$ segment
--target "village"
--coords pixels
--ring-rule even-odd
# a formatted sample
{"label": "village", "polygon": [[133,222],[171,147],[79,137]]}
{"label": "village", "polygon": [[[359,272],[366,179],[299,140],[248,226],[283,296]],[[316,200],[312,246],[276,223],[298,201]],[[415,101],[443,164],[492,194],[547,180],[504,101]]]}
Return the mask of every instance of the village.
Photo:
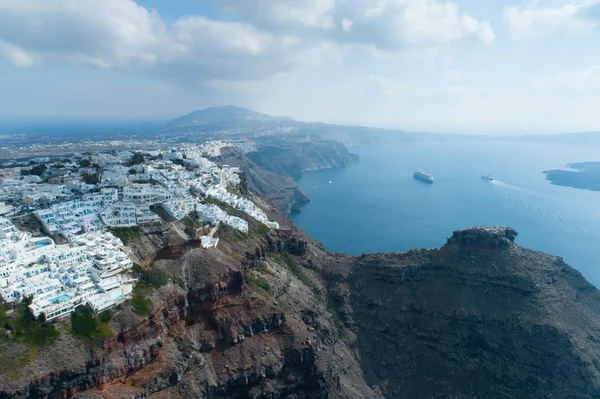
{"label": "village", "polygon": [[[191,214],[213,227],[200,239],[205,250],[218,246],[219,239],[212,236],[222,223],[244,233],[249,233],[248,221],[229,213],[228,207],[242,212],[270,229],[279,229],[278,223],[268,220],[267,214],[253,202],[235,193],[241,181],[239,168],[223,165],[219,166],[208,158],[219,156],[221,149],[231,144],[223,141],[214,141],[181,149],[173,148],[140,152],[120,152],[89,154],[76,154],[67,157],[34,159],[23,162],[14,161],[3,164],[0,170],[0,296],[6,303],[15,303],[27,299],[28,307],[34,316],[48,321],[72,313],[78,306],[87,305],[97,313],[114,307],[130,298],[136,282],[133,271],[133,261],[122,240],[112,233],[117,229],[159,223],[165,220],[180,220]],[[17,228],[13,220],[32,214],[41,225],[43,234],[35,236],[29,231]]]}

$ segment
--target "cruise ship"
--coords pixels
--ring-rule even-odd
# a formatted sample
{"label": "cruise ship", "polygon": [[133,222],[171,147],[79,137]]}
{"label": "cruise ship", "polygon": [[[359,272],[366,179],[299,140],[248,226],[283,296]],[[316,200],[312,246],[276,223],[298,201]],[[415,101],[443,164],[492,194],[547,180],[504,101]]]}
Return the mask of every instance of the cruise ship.
{"label": "cruise ship", "polygon": [[484,175],[483,174],[482,179],[489,181],[493,181],[494,180],[493,177],[492,177],[489,175]]}
{"label": "cruise ship", "polygon": [[415,179],[428,183],[432,183],[434,182],[434,178],[433,175],[426,173],[420,169],[420,170],[415,172],[413,176]]}

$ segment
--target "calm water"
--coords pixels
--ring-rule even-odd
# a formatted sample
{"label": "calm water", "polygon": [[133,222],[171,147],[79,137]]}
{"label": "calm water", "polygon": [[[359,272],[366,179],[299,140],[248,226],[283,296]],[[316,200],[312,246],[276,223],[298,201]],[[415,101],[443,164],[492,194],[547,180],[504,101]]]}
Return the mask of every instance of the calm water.
{"label": "calm water", "polygon": [[[600,286],[600,193],[550,185],[542,170],[565,167],[566,163],[582,161],[600,161],[600,148],[544,144],[524,144],[468,141],[452,143],[422,143],[394,148],[374,147],[352,147],[351,151],[360,154],[360,163],[349,167],[305,173],[299,184],[313,201],[303,207],[302,213],[291,216],[292,220],[331,251],[358,254],[368,252],[399,252],[419,247],[431,248],[441,246],[454,230],[482,225],[512,226],[520,232],[517,241],[520,245],[561,256],[596,286]],[[431,185],[414,180],[411,175],[418,167],[434,175],[437,182]],[[490,173],[497,181],[489,182],[481,179],[481,175]]]}

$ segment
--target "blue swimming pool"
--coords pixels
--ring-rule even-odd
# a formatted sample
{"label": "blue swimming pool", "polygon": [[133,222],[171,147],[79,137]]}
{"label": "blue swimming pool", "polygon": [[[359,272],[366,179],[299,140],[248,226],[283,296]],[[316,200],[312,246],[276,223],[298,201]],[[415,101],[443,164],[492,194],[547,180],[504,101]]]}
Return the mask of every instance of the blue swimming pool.
{"label": "blue swimming pool", "polygon": [[54,303],[55,303],[66,300],[70,298],[69,295],[65,294],[64,294],[49,300],[49,302]]}

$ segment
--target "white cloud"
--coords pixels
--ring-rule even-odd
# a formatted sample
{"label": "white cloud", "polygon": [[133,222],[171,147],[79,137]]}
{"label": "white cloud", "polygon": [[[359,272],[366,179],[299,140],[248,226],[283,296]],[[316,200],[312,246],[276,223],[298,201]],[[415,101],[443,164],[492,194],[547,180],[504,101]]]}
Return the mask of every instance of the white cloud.
{"label": "white cloud", "polygon": [[283,29],[288,30],[294,27],[309,27],[328,30],[336,26],[332,13],[334,9],[336,0],[279,0],[275,1],[271,0],[217,0],[217,4],[226,10],[234,13],[243,19],[263,27]]}
{"label": "white cloud", "polygon": [[596,90],[600,89],[600,66],[591,66],[591,67],[575,69],[562,72],[554,76],[540,79],[535,82],[535,87],[543,90],[545,89],[565,91],[581,91]]}
{"label": "white cloud", "polygon": [[20,67],[30,67],[34,65],[34,60],[31,54],[30,54],[21,48],[12,44],[4,42],[0,39],[0,56],[2,56],[9,60],[13,65]]}
{"label": "white cloud", "polygon": [[464,75],[460,70],[451,68],[447,68],[443,71],[442,75],[442,79],[447,82],[459,82],[463,80],[464,79]]}
{"label": "white cloud", "polygon": [[350,31],[354,23],[349,19],[345,17],[344,17],[342,21],[342,27],[343,31],[347,32]]}
{"label": "white cloud", "polygon": [[425,44],[450,43],[472,38],[488,45],[494,43],[495,35],[490,24],[486,22],[480,22],[467,14],[460,14],[455,3],[448,1],[420,0],[396,0],[380,2],[377,7],[378,12],[374,13],[367,10],[367,19],[371,29],[381,29],[380,35],[387,35],[399,41],[413,45]]}
{"label": "white cloud", "polygon": [[547,2],[532,1],[525,5],[514,6],[506,8],[504,12],[504,18],[513,36],[518,37],[525,37],[546,36],[559,33],[578,34],[588,34],[596,30],[600,25],[597,15],[600,5],[600,0],[575,0],[567,1],[549,3]]}
{"label": "white cloud", "polygon": [[488,44],[494,40],[494,34],[489,24],[460,13],[455,3],[444,0],[386,0],[380,1],[308,0],[300,2],[295,0],[226,0],[224,9],[239,16],[239,21],[212,20],[202,16],[187,16],[171,21],[165,20],[155,11],[141,6],[133,0],[0,0],[0,57],[19,67],[61,62],[76,66],[90,66],[98,68],[141,71],[169,80],[200,83],[212,81],[249,81],[266,78],[303,67],[317,65],[326,60],[339,60],[347,52],[357,48],[388,52],[425,45],[440,45],[466,40],[474,40]]}
{"label": "white cloud", "polygon": [[[465,40],[474,40],[488,45],[493,43],[495,39],[494,31],[488,22],[481,22],[467,14],[461,14],[456,3],[446,0],[364,0],[360,1],[330,0],[311,0],[307,1],[287,0],[280,0],[276,2],[269,0],[225,0],[226,9],[234,12],[241,18],[246,18],[254,24],[268,30],[293,31],[301,26],[304,37],[322,38],[369,45],[388,50],[394,50],[407,45],[433,45],[453,43]],[[336,26],[334,21],[342,21],[342,29],[337,31],[349,33],[351,29],[353,34],[337,35],[336,31],[331,29]],[[215,2],[222,6],[223,2]]]}
{"label": "white cloud", "polygon": [[378,96],[395,96],[401,93],[401,86],[391,79],[387,77],[380,75],[368,75],[367,80],[369,84],[369,88],[372,93]]}
{"label": "white cloud", "polygon": [[[275,34],[242,22],[213,21],[201,16],[188,16],[167,24],[157,12],[140,6],[132,0],[54,0],[50,2],[39,0],[0,0],[0,57],[4,57],[17,66],[31,66],[35,63],[59,61],[75,65],[88,65],[100,68],[115,69],[136,69],[146,71],[168,79],[207,81],[213,79],[257,79],[292,70],[303,65],[302,61],[314,63],[336,53],[320,43],[316,45],[306,43],[293,35]],[[320,55],[320,50],[329,52]]]}

